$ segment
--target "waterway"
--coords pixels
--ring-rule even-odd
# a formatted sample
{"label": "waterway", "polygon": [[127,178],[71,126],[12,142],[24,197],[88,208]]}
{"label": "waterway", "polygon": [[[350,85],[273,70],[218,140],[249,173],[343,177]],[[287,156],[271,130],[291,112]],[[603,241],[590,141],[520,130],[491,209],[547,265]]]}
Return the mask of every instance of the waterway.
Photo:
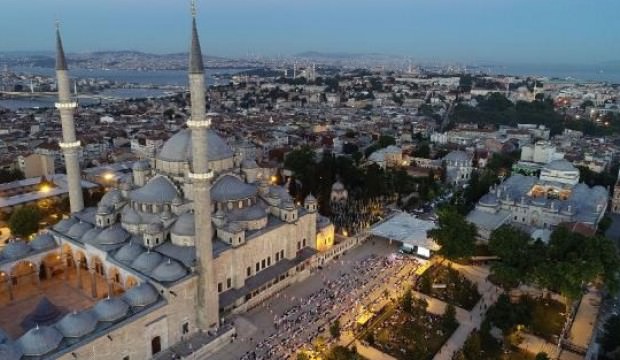
{"label": "waterway", "polygon": [[[187,71],[183,70],[144,71],[126,70],[104,70],[70,69],[72,78],[82,79],[87,78],[129,83],[144,86],[178,86],[185,87],[187,83]],[[170,94],[171,90],[144,88],[116,88],[114,89],[107,89],[96,95],[80,98],[79,102],[84,105],[94,104],[104,100],[118,99],[119,100],[137,98],[162,97]],[[55,96],[33,96],[28,97],[9,99],[0,99],[0,107],[15,110],[25,108],[45,108],[54,106]],[[246,69],[206,69],[206,81],[208,85],[224,84],[229,82],[231,76]],[[54,69],[34,67],[15,67],[10,69],[18,73],[47,76],[51,77],[55,76]]]}

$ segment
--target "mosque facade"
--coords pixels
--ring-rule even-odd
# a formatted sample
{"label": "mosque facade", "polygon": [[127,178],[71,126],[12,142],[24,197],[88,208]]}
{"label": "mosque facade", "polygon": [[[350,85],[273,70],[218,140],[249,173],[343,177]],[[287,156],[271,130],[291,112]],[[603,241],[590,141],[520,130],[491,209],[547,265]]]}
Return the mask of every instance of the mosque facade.
{"label": "mosque facade", "polygon": [[306,277],[316,264],[316,254],[329,249],[334,242],[333,225],[318,214],[316,198],[308,195],[303,204],[296,204],[284,188],[270,183],[267,169],[261,169],[250,156],[235,157],[235,151],[209,126],[218,116],[205,113],[204,67],[194,18],[192,29],[189,76],[192,110],[187,128],[174,135],[150,157],[134,163],[132,177],[104,195],[96,208],[84,208],[79,187],[79,169],[75,169],[71,156],[81,145],[76,141],[73,120],[74,103],[61,85],[68,82],[68,72],[59,32],[57,36],[57,72],[59,79],[59,108],[62,121],[68,173],[70,190],[71,215],[29,241],[12,241],[0,252],[0,270],[7,294],[12,300],[23,281],[31,283],[60,278],[72,284],[96,301],[93,306],[66,312],[44,299],[30,316],[37,325],[25,326],[18,338],[0,331],[0,359],[120,359],[127,360],[157,358],[172,346],[194,336],[203,347],[203,355],[229,340],[235,329],[220,318],[251,308],[280,289]]}

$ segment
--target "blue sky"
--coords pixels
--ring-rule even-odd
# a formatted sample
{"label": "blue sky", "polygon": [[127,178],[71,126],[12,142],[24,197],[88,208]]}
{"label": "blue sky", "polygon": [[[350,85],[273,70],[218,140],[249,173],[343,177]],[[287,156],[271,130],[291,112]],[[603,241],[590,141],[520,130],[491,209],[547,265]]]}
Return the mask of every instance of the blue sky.
{"label": "blue sky", "polygon": [[[250,52],[264,55],[293,54],[308,50],[332,52],[375,52],[404,55],[423,61],[486,61],[520,63],[595,63],[620,59],[620,0],[198,0],[199,22],[203,50],[206,54],[236,56]],[[0,51],[27,50],[51,50],[53,46],[53,24],[56,17],[61,18],[66,51],[73,52],[127,49],[161,53],[186,51],[189,37],[189,0],[0,0]]]}

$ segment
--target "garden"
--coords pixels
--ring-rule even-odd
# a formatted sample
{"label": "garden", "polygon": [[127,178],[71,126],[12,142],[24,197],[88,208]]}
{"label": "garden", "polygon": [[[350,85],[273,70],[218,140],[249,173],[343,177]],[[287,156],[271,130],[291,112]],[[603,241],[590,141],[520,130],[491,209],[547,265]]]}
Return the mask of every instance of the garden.
{"label": "garden", "polygon": [[475,305],[481,298],[476,285],[467,279],[456,270],[449,266],[438,265],[434,265],[419,277],[416,283],[416,290],[420,292],[443,301],[449,304],[469,310],[473,309]]}

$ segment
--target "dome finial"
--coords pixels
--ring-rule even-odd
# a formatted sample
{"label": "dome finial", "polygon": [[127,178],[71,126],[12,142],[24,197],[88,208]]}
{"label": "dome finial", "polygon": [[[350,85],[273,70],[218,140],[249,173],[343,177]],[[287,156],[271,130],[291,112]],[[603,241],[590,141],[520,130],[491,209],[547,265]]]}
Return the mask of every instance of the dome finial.
{"label": "dome finial", "polygon": [[194,19],[196,16],[196,0],[191,0],[191,14]]}

